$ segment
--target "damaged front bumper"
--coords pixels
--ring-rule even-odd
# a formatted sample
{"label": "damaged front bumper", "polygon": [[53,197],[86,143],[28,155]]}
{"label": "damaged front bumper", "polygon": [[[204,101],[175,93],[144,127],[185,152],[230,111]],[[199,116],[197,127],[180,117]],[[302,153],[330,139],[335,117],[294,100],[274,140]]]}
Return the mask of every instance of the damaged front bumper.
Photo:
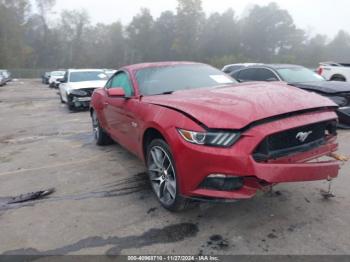
{"label": "damaged front bumper", "polygon": [[318,159],[325,157],[331,157],[333,152],[337,150],[337,145],[334,139],[327,142],[327,144],[313,150],[276,160],[269,161],[264,163],[258,163],[254,161],[253,165],[254,167],[254,172],[257,178],[265,181],[271,184],[286,182],[293,182],[312,181],[332,179],[338,176],[339,168],[339,162],[334,160],[334,158],[328,160],[316,161]]}
{"label": "damaged front bumper", "polygon": [[[254,197],[258,191],[275,184],[287,182],[297,182],[323,180],[330,180],[337,177],[340,169],[340,161],[333,157],[338,147],[335,135],[329,135],[322,145],[301,152],[297,152],[273,159],[265,160],[261,161],[254,158],[254,153],[257,147],[268,136],[279,132],[291,130],[307,124],[316,124],[323,121],[330,121],[334,123],[336,116],[333,112],[320,112],[301,115],[280,120],[255,127],[243,133],[241,139],[231,148],[220,148],[206,147],[190,144],[179,138],[173,150],[182,153],[174,155],[178,172],[181,176],[179,179],[183,196],[198,199],[210,200],[215,199],[233,200],[248,199]],[[242,185],[239,189],[231,190],[217,190],[202,186],[204,181],[213,174],[243,179]],[[326,157],[332,158],[325,160]],[[174,134],[173,138],[178,134]]]}
{"label": "damaged front bumper", "polygon": [[92,93],[93,93],[95,89],[91,89],[93,88],[89,89],[85,89],[71,90],[69,94],[68,95],[68,103],[76,108],[89,108],[91,100]]}
{"label": "damaged front bumper", "polygon": [[[265,187],[281,183],[294,182],[300,182],[324,180],[331,180],[337,177],[340,167],[340,161],[334,159],[331,152],[335,152],[337,149],[337,144],[331,142],[319,148],[303,153],[297,154],[293,156],[269,162],[259,163],[256,162],[253,157],[250,157],[248,166],[251,166],[253,172],[248,176],[243,176],[243,186],[239,190],[231,191],[212,190],[198,187],[190,193],[198,197],[229,199],[239,200],[240,199],[248,199],[254,197],[259,190],[264,190]],[[329,157],[329,159],[321,161],[314,161],[324,157]],[[251,171],[246,172],[250,173]]]}

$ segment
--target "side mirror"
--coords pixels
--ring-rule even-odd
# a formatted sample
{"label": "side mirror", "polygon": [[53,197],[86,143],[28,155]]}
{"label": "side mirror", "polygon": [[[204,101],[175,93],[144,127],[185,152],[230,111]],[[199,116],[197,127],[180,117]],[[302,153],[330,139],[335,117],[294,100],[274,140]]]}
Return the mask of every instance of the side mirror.
{"label": "side mirror", "polygon": [[113,97],[124,97],[126,96],[125,92],[123,88],[111,88],[107,90],[107,92],[108,96]]}

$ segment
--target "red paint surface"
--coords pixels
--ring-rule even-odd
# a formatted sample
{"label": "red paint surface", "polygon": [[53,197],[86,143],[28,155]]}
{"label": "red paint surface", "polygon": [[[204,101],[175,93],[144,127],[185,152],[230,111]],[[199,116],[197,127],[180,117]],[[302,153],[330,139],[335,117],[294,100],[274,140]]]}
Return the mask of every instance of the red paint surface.
{"label": "red paint surface", "polygon": [[[199,89],[175,92],[171,95],[140,97],[135,76],[137,70],[148,67],[176,65],[177,61],[172,63],[141,64],[123,68],[129,75],[135,91],[135,96],[129,99],[108,96],[105,88],[96,90],[93,96],[91,105],[93,110],[97,111],[101,125],[118,143],[144,160],[143,147],[143,140],[145,132],[150,128],[154,128],[160,132],[170,147],[176,163],[176,169],[182,195],[189,196],[235,199],[244,199],[253,197],[257,190],[261,188],[259,182],[263,181],[272,184],[284,182],[323,180],[338,175],[339,163],[335,161],[316,163],[307,163],[311,160],[329,154],[337,149],[336,137],[331,137],[327,144],[308,152],[301,153],[266,163],[257,163],[251,155],[259,143],[269,135],[298,127],[329,120],[338,119],[332,108],[336,105],[328,99],[281,83],[264,83],[238,84],[224,87]],[[228,129],[241,129],[256,121],[288,113],[317,108],[325,108],[316,112],[305,113],[261,124],[244,131],[240,139],[231,148],[219,148],[190,144],[181,138],[176,128],[197,131],[205,131],[198,121],[209,128]],[[208,190],[198,188],[199,184],[211,173],[220,173],[230,175],[246,177],[245,186],[240,190],[232,192],[227,192]],[[197,120],[190,119],[188,115]]]}

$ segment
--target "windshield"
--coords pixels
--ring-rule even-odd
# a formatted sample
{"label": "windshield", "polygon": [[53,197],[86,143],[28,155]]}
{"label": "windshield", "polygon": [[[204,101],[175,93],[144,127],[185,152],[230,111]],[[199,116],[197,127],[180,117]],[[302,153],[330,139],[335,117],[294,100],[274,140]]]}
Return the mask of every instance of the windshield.
{"label": "windshield", "polygon": [[115,71],[105,71],[105,73],[108,77],[109,78],[115,74],[117,72]]}
{"label": "windshield", "polygon": [[53,72],[52,71],[51,76],[64,76],[65,72],[63,71],[55,71],[57,72]]}
{"label": "windshield", "polygon": [[283,80],[289,83],[311,82],[313,82],[325,81],[325,79],[321,76],[314,72],[306,68],[300,67],[297,67],[293,68],[287,68],[277,69],[278,72],[280,76],[281,76]]}
{"label": "windshield", "polygon": [[72,72],[70,75],[70,82],[75,82],[92,81],[107,80],[108,78],[108,76],[104,73],[101,71],[83,71],[81,72]]}
{"label": "windshield", "polygon": [[207,65],[197,64],[193,65],[184,65],[168,66],[147,68],[140,70],[136,73],[136,77],[139,87],[140,93],[145,96],[150,95],[154,95],[182,90],[225,85],[237,82],[219,70]]}

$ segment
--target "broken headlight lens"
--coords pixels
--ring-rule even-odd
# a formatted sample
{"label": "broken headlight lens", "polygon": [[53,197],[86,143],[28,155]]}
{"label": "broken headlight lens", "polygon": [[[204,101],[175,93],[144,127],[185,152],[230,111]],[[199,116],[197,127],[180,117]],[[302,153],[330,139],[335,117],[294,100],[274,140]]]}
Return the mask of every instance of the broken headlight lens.
{"label": "broken headlight lens", "polygon": [[194,144],[211,146],[222,147],[229,147],[233,145],[239,138],[240,137],[240,133],[227,131],[228,132],[223,131],[213,132],[199,132],[191,131],[180,129],[178,129],[179,132],[183,139],[186,141]]}
{"label": "broken headlight lens", "polygon": [[71,89],[70,94],[78,96],[86,96],[89,94],[85,91],[81,90],[72,90]]}

